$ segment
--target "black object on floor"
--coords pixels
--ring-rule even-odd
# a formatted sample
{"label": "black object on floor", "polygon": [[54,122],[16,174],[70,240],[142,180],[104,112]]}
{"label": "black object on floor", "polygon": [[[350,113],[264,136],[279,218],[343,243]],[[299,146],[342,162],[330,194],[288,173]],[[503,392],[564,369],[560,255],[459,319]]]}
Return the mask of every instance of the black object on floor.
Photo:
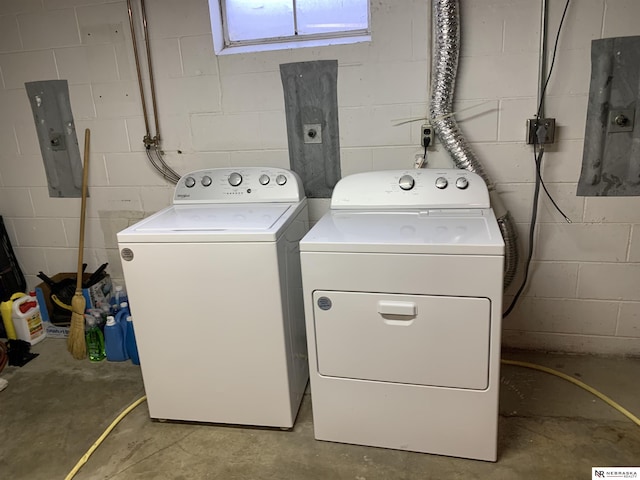
{"label": "black object on floor", "polygon": [[12,294],[16,292],[23,292],[26,288],[26,283],[25,278],[18,264],[18,262],[11,245],[10,240],[1,215],[0,217],[0,301],[7,301]]}
{"label": "black object on floor", "polygon": [[21,367],[39,355],[40,354],[31,353],[30,350],[31,346],[30,343],[22,340],[8,340],[8,351],[9,365]]}

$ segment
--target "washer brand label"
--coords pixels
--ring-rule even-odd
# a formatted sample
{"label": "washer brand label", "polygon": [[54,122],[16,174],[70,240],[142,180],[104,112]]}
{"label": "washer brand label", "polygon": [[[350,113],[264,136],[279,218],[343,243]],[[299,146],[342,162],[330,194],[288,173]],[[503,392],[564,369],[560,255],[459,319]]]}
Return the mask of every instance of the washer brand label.
{"label": "washer brand label", "polygon": [[123,248],[121,251],[121,255],[122,259],[126,261],[130,261],[133,260],[134,256],[133,252],[131,249],[127,248]]}
{"label": "washer brand label", "polygon": [[322,297],[318,298],[317,303],[318,307],[322,310],[327,310],[331,309],[332,305],[330,298],[326,297]]}
{"label": "washer brand label", "polygon": [[190,196],[190,194],[177,194],[177,198],[189,198]]}

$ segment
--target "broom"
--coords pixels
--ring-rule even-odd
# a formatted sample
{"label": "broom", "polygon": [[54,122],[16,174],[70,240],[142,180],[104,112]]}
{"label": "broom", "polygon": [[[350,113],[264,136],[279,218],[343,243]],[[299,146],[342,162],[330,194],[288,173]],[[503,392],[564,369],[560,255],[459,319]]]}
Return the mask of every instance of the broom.
{"label": "broom", "polygon": [[79,360],[86,358],[85,323],[84,315],[86,307],[86,302],[82,292],[83,262],[84,233],[85,227],[86,199],[87,195],[88,179],[90,129],[85,129],[84,160],[82,187],[82,197],[80,217],[80,228],[76,290],[71,302],[72,310],[71,321],[67,345],[68,350],[74,358]]}

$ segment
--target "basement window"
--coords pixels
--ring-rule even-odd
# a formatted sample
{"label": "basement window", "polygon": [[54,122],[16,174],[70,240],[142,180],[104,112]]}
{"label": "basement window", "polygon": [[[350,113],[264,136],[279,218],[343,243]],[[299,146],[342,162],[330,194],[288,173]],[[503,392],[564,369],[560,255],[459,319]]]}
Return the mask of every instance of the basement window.
{"label": "basement window", "polygon": [[371,41],[369,0],[208,0],[212,27],[215,54],[228,54],[353,43]]}

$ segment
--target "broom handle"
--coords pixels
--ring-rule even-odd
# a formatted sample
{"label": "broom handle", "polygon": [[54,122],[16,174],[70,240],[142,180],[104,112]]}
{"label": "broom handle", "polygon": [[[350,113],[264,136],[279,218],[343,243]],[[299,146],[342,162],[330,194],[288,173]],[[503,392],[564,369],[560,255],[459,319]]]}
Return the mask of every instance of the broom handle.
{"label": "broom handle", "polygon": [[76,287],[76,291],[81,291],[82,286],[83,264],[83,255],[84,239],[85,225],[86,203],[88,184],[89,151],[90,141],[90,129],[85,129],[84,159],[82,189],[82,196],[80,218],[79,250],[78,255],[77,280]]}

